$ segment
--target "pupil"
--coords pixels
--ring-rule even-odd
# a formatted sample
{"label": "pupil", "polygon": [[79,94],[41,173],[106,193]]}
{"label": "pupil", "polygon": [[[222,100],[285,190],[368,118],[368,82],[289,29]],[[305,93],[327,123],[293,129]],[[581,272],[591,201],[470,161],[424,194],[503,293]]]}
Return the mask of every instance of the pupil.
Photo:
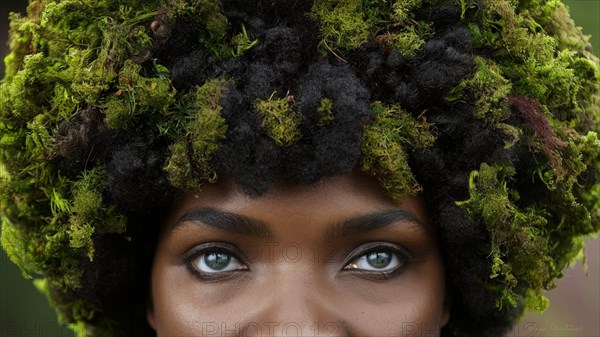
{"label": "pupil", "polygon": [[372,267],[377,268],[383,268],[387,266],[391,261],[391,254],[387,252],[375,252],[377,253],[372,253],[367,256],[367,261]]}
{"label": "pupil", "polygon": [[223,269],[228,265],[231,258],[229,255],[222,253],[211,253],[206,255],[205,256],[205,261],[206,265],[215,270],[219,270]]}

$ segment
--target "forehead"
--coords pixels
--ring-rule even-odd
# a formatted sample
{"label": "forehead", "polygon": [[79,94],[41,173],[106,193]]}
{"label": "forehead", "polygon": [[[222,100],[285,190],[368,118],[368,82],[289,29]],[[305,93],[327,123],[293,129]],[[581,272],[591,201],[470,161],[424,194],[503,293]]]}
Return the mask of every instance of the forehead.
{"label": "forehead", "polygon": [[404,210],[416,219],[428,232],[433,231],[426,209],[420,197],[407,195],[400,203],[394,202],[380,185],[376,178],[354,170],[350,174],[321,179],[316,184],[308,185],[277,182],[266,192],[259,196],[250,196],[239,189],[231,179],[225,178],[206,186],[199,193],[186,193],[176,204],[166,224],[166,231],[170,231],[188,212],[201,208],[211,208],[260,220],[276,231],[282,229],[289,231],[298,229],[298,234],[313,230],[320,232],[324,231],[326,226],[355,217],[396,209]]}

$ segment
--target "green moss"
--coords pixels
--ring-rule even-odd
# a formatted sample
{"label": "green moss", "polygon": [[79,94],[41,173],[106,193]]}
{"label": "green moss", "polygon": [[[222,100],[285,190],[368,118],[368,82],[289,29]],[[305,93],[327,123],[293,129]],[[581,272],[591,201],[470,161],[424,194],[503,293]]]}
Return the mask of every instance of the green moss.
{"label": "green moss", "polygon": [[215,79],[208,82],[196,90],[196,102],[198,109],[195,116],[190,121],[187,127],[188,136],[193,150],[193,157],[197,174],[205,180],[213,182],[216,180],[216,173],[209,163],[210,160],[218,148],[220,144],[225,138],[227,127],[225,120],[221,115],[222,108],[219,103],[221,97],[228,83],[225,79]]}
{"label": "green moss", "polygon": [[52,108],[46,116],[51,120],[53,124],[57,124],[61,121],[65,120],[69,120],[75,116],[80,107],[80,103],[74,97],[72,93],[68,88],[61,84],[57,84],[54,89],[54,92],[52,96],[52,100],[51,104]]}
{"label": "green moss", "polygon": [[341,1],[319,0],[314,2],[310,12],[310,17],[320,23],[323,38],[320,44],[321,54],[331,52],[338,56],[349,50],[357,48],[377,36],[379,40],[396,48],[405,57],[412,58],[428,37],[433,35],[431,25],[426,22],[419,22],[412,20],[414,16],[414,11],[422,6],[422,0],[399,1],[395,0],[361,0]]}
{"label": "green moss", "polygon": [[414,57],[419,49],[425,44],[426,39],[433,37],[433,30],[430,24],[422,22],[419,22],[415,24],[405,26],[397,32],[389,34],[389,38],[387,42],[397,49],[400,54],[409,59]]}
{"label": "green moss", "polygon": [[134,117],[135,105],[132,96],[128,94],[124,97],[119,97],[123,94],[113,97],[109,97],[103,105],[102,107],[105,117],[105,123],[109,128],[118,129],[127,129],[135,122]]}
{"label": "green moss", "polygon": [[523,135],[523,130],[516,126],[510,124],[504,123],[498,123],[493,126],[500,131],[506,136],[504,143],[505,143],[504,148],[506,149],[510,148],[519,143]]}
{"label": "green moss", "polygon": [[170,157],[164,169],[168,172],[170,182],[172,185],[185,190],[197,190],[202,182],[194,177],[191,160],[187,146],[186,142],[180,141],[182,142],[175,143],[170,146]]}
{"label": "green moss", "polygon": [[398,25],[402,25],[408,20],[413,18],[414,14],[414,10],[422,6],[422,0],[407,0],[403,1],[394,1],[392,5],[392,12],[391,17],[394,24]]}
{"label": "green moss", "polygon": [[464,20],[466,15],[468,11],[475,10],[479,7],[478,1],[474,0],[454,0],[454,5],[458,6],[461,10],[461,19],[463,19]]}
{"label": "green moss", "polygon": [[[563,120],[586,119],[578,122],[588,126],[594,118],[589,106],[590,98],[597,90],[599,81],[597,76],[598,60],[589,53],[581,51],[581,46],[576,48],[575,43],[561,40],[551,26],[558,25],[566,29],[570,38],[583,44],[586,40],[574,27],[564,12],[563,5],[555,1],[528,1],[518,2],[519,9],[507,1],[489,1],[483,1],[483,11],[477,19],[469,24],[475,46],[493,52],[497,64],[500,68],[502,76],[513,83],[513,91],[521,95],[535,98],[555,117]],[[557,21],[553,16],[559,11],[564,22]],[[563,49],[567,46],[575,48],[570,50]],[[543,28],[549,28],[548,33]]]}
{"label": "green moss", "polygon": [[11,109],[10,113],[12,117],[23,123],[30,121],[35,115],[42,114],[45,110],[50,108],[49,104],[56,83],[64,83],[68,82],[65,76],[62,72],[65,66],[62,60],[46,57],[42,54],[35,54],[25,57],[23,64],[23,69],[13,77],[12,81],[8,85],[8,94],[10,98]]}
{"label": "green moss", "polygon": [[[100,59],[94,59],[94,52],[89,50],[81,50],[74,48],[69,50],[66,60],[70,66],[69,71],[72,81],[69,89],[75,99],[79,101],[88,102],[95,105],[99,104],[102,94],[108,90],[117,77],[117,71],[109,65],[104,69],[104,62]],[[102,52],[100,57],[106,59],[106,52]]]}
{"label": "green moss", "polygon": [[60,214],[71,213],[71,206],[69,201],[58,188],[53,188],[50,197],[50,206],[53,216],[59,216]]}
{"label": "green moss", "polygon": [[221,78],[208,80],[192,94],[187,96],[186,108],[182,109],[184,116],[187,120],[184,129],[186,133],[171,146],[171,154],[165,170],[168,172],[171,183],[177,187],[190,190],[198,190],[203,182],[214,182],[218,176],[210,164],[210,160],[225,137],[227,130],[226,120],[220,115],[222,108],[219,104],[220,98],[228,84],[228,80]]}
{"label": "green moss", "polygon": [[413,176],[407,161],[407,152],[415,149],[429,147],[433,142],[435,137],[429,132],[430,126],[425,120],[416,120],[408,113],[395,105],[387,106],[379,102],[373,102],[372,107],[375,120],[363,133],[361,169],[365,172],[377,177],[383,186],[395,200],[400,201],[408,194],[415,194],[422,189]]}
{"label": "green moss", "polygon": [[278,146],[287,146],[292,144],[298,140],[301,136],[299,126],[302,120],[302,116],[296,109],[293,96],[288,95],[279,99],[273,98],[275,94],[274,92],[268,100],[257,99],[254,103],[254,109],[263,117],[263,125],[267,130],[269,134]]}
{"label": "green moss", "polygon": [[235,35],[232,39],[233,50],[232,51],[233,56],[238,57],[242,56],[244,53],[253,47],[258,43],[257,39],[251,40],[246,30],[245,25],[241,24],[242,30],[239,34]]}
{"label": "green moss", "polygon": [[140,75],[142,70],[140,65],[127,60],[119,72],[118,79],[118,83],[114,94],[108,97],[103,105],[103,110],[106,116],[105,121],[110,128],[121,129],[127,129],[134,125],[141,115],[155,114],[157,113],[165,115],[169,113],[170,106],[174,105],[176,92],[168,78],[168,73],[159,73],[160,77],[154,77],[150,78]]}
{"label": "green moss", "polygon": [[580,79],[576,78],[574,70],[570,66],[573,61],[573,53],[570,51],[560,51],[555,59],[543,62],[532,58],[527,59],[523,65],[505,65],[504,70],[513,81],[515,92],[535,98],[541,102],[545,107],[559,118],[564,119],[569,119],[574,118],[574,111],[577,110],[579,105],[577,100],[578,92],[581,86]]}
{"label": "green moss", "polygon": [[490,166],[486,164],[482,164],[479,170],[472,173],[469,181],[470,189],[470,199],[457,203],[466,210],[474,220],[483,222],[486,226],[491,237],[490,246],[492,269],[491,279],[499,283],[489,286],[497,294],[497,304],[500,308],[504,305],[516,306],[518,298],[524,295],[519,293],[516,287],[522,287],[533,290],[527,295],[532,297],[525,302],[535,305],[537,309],[546,309],[539,305],[547,302],[541,294],[541,290],[549,287],[557,272],[552,266],[554,262],[551,253],[552,248],[548,236],[544,235],[548,222],[543,215],[544,211],[533,209],[520,210],[511,198],[510,181],[515,172],[511,166]]}
{"label": "green moss", "polygon": [[[486,1],[483,22],[481,25],[470,24],[471,33],[475,47],[491,48],[497,53],[499,61],[506,61],[505,64],[519,66],[524,62],[534,62],[539,65],[552,60],[556,48],[556,44],[554,39],[544,33],[537,23],[530,18],[518,15],[514,12],[514,8],[507,2],[503,1]],[[503,59],[504,56],[512,58],[512,62],[510,59]],[[510,71],[504,75],[506,76],[510,75]]]}
{"label": "green moss", "polygon": [[74,218],[69,229],[69,233],[70,241],[69,246],[76,249],[79,248],[86,248],[88,258],[93,261],[94,249],[92,237],[94,232],[94,228],[89,224],[80,222],[78,218]]}
{"label": "green moss", "polygon": [[15,224],[11,223],[6,215],[0,217],[1,225],[1,235],[0,239],[4,250],[11,261],[18,266],[22,272],[24,277],[31,278],[31,274],[41,269],[37,267],[36,259],[32,259],[32,254],[27,252],[27,250],[31,250],[28,237],[16,228]]}
{"label": "green moss", "polygon": [[6,56],[4,60],[5,66],[5,80],[11,80],[17,73],[21,67],[25,56],[31,53],[30,45],[33,38],[30,30],[23,26],[28,20],[21,18],[19,14],[15,13],[11,13],[9,17],[10,23],[10,33],[9,44],[11,53]]}
{"label": "green moss", "polygon": [[446,100],[451,103],[460,102],[466,102],[472,99],[471,95],[476,95],[474,106],[474,114],[476,118],[483,119],[494,125],[510,117],[510,111],[508,101],[508,96],[512,91],[512,87],[511,82],[502,76],[502,72],[499,66],[492,61],[476,55],[474,59],[477,69],[471,77],[465,79],[446,96]]}
{"label": "green moss", "polygon": [[[36,279],[33,281],[34,285],[40,292],[46,296],[51,306],[55,308],[58,315],[58,323],[67,325],[77,337],[87,337],[91,335],[101,337],[110,337],[103,333],[93,333],[96,329],[89,327],[85,322],[93,320],[98,312],[90,303],[87,303],[80,299],[75,299],[68,306],[56,300],[56,297],[67,296],[61,284],[47,278],[43,279]],[[100,324],[104,325],[105,321]]]}
{"label": "green moss", "polygon": [[319,106],[317,110],[319,117],[319,119],[317,125],[322,126],[328,125],[329,123],[335,119],[332,108],[333,108],[333,102],[331,99],[327,98],[322,98]]}
{"label": "green moss", "polygon": [[0,162],[0,181],[5,180],[6,182],[6,180],[10,179],[10,175],[4,164]]}
{"label": "green moss", "polygon": [[27,9],[27,17],[22,18],[19,13],[11,13],[9,16],[10,25],[9,32],[9,44],[11,52],[4,60],[6,66],[5,73],[5,80],[10,81],[16,73],[21,69],[25,56],[31,54],[39,52],[38,48],[35,41],[39,40],[39,36],[43,31],[40,26],[42,11],[51,0],[30,0]]}
{"label": "green moss", "polygon": [[[589,222],[583,221],[584,227],[588,233],[592,233],[600,231],[600,184],[592,180],[584,179],[579,179],[573,186],[573,193],[582,204],[590,211],[589,216]],[[578,151],[573,154],[577,158],[582,158],[585,165],[585,169],[589,172],[600,172],[600,141],[597,132],[590,131],[584,136],[576,139],[575,141]],[[587,226],[584,224],[590,224]]]}
{"label": "green moss", "polygon": [[201,34],[200,39],[213,53],[217,59],[225,57],[228,53],[229,47],[224,43],[229,25],[228,20],[222,12],[220,2],[215,0],[192,0],[193,11],[191,13],[199,23],[203,25],[206,31],[206,34]]}
{"label": "green moss", "polygon": [[91,186],[86,186],[89,184],[84,180],[76,188],[73,193],[73,199],[72,212],[75,214],[77,219],[81,219],[81,222],[85,223],[92,222],[99,216],[101,212],[99,208],[103,199],[101,194],[98,190]]}
{"label": "green moss", "polygon": [[215,58],[220,59],[231,56],[232,52],[231,47],[228,45],[226,37],[229,29],[229,23],[222,10],[220,1],[214,0],[197,0],[185,1],[169,0],[163,5],[167,14],[170,18],[170,21],[174,21],[185,22],[187,26],[192,27],[198,32],[198,40],[212,53]]}
{"label": "green moss", "polygon": [[[520,194],[515,190],[518,186],[511,187],[513,183],[514,170],[511,166],[482,164],[479,170],[472,173],[469,181],[470,189],[470,199],[459,203],[475,221],[480,221],[486,225],[491,239],[489,248],[492,267],[491,279],[498,283],[490,283],[490,289],[496,293],[499,308],[505,305],[516,305],[518,299],[523,297],[529,309],[543,311],[548,303],[542,294],[542,290],[554,287],[553,279],[561,276],[561,270],[580,256],[583,245],[582,236],[595,231],[589,224],[590,218],[585,208],[578,207],[571,191],[573,181],[565,180],[554,180],[548,187],[548,192],[539,191],[538,202],[548,197],[544,204],[553,206],[550,208],[540,208],[541,204],[522,208],[517,206],[519,199],[514,197]],[[521,289],[528,289],[524,294]]]}
{"label": "green moss", "polygon": [[51,119],[45,114],[43,115],[37,115],[27,126],[29,130],[31,130],[27,137],[26,144],[27,149],[31,154],[33,156],[43,160],[51,158],[56,155],[56,139],[49,133],[51,132],[48,128],[48,121]]}
{"label": "green moss", "polygon": [[95,233],[100,234],[114,233],[121,234],[125,232],[126,226],[126,218],[116,212],[113,206],[105,205],[103,200],[102,191],[106,188],[105,183],[105,172],[99,169],[96,169],[86,172],[80,180],[74,183],[71,206],[69,208],[71,215],[69,222],[68,234],[70,239],[69,246],[75,249],[85,248],[89,259],[92,260],[94,251],[92,238]]}
{"label": "green moss", "polygon": [[589,36],[584,35],[581,27],[577,27],[571,18],[565,5],[561,1],[555,0],[529,0],[525,1],[519,1],[517,5],[519,11],[523,12],[535,19],[542,26],[547,33],[555,38],[558,42],[559,49],[568,49],[583,52],[588,52],[592,49],[589,40]]}
{"label": "green moss", "polygon": [[569,60],[569,68],[573,69],[576,78],[580,79],[580,86],[577,99],[580,102],[584,102],[589,101],[592,95],[597,95],[600,90],[600,66],[598,60],[593,60],[585,58],[580,58],[574,57]]}
{"label": "green moss", "polygon": [[342,49],[344,50],[356,48],[368,41],[372,28],[367,21],[363,9],[361,0],[341,1],[315,0],[310,13],[311,18],[320,23],[323,37],[322,44],[325,50]]}
{"label": "green moss", "polygon": [[[68,74],[72,82],[70,88],[77,99],[97,104],[103,93],[109,89],[125,61],[131,59],[143,59],[152,47],[152,41],[148,35],[146,28],[139,24],[151,20],[157,13],[154,9],[141,7],[139,11],[135,11],[126,6],[114,7],[115,5],[108,2],[97,2],[92,5],[77,1],[65,1],[53,4],[44,12],[42,26],[55,35],[53,41],[64,41],[65,45],[57,49],[65,58],[66,62],[69,66]],[[73,26],[81,28],[73,30]]]}

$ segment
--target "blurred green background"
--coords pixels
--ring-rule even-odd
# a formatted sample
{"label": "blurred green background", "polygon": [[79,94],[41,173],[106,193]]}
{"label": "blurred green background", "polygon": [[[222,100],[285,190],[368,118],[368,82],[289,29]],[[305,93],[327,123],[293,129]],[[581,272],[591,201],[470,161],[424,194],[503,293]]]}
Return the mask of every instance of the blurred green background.
{"label": "blurred green background", "polygon": [[[579,264],[573,269],[565,270],[565,277],[557,281],[558,289],[548,292],[551,302],[550,308],[542,315],[528,314],[508,336],[569,337],[600,337],[600,240],[591,238],[586,249],[587,263],[589,267],[587,275]],[[58,325],[53,311],[48,304],[45,297],[35,289],[30,281],[24,279],[16,266],[12,264],[3,251],[0,249],[0,337],[23,337],[27,336],[48,337],[58,337],[75,336],[69,330]],[[592,44],[596,47],[594,51],[596,55],[600,55],[600,0],[570,0],[564,2],[570,7],[572,16],[578,25],[582,26],[585,34],[592,35]],[[27,0],[0,0],[0,60],[6,55],[8,49],[6,45],[8,13],[14,11],[24,11]],[[4,73],[4,63],[0,67],[0,79]]]}

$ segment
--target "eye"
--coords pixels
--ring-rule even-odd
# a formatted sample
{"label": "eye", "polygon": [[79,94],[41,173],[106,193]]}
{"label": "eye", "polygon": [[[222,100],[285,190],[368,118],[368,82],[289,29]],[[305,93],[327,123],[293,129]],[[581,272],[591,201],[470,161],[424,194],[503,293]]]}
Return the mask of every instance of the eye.
{"label": "eye", "polygon": [[400,247],[390,243],[376,242],[363,245],[354,250],[351,254],[352,258],[349,262],[345,264],[343,270],[352,270],[372,272],[386,274],[390,274],[400,270],[410,262],[410,254]]}
{"label": "eye", "polygon": [[225,252],[217,251],[205,253],[199,256],[191,262],[193,267],[197,270],[202,273],[215,273],[228,271],[240,269],[247,269],[247,267],[236,258],[230,254]]}
{"label": "eye", "polygon": [[387,271],[392,270],[401,266],[402,264],[397,256],[390,252],[386,251],[375,251],[364,255],[345,266],[344,269],[358,269],[376,271]]}
{"label": "eye", "polygon": [[242,261],[244,260],[237,257],[241,255],[235,246],[229,244],[214,242],[199,245],[191,249],[184,257],[184,261],[189,271],[200,278],[205,279],[213,277],[218,277],[231,271],[242,270],[248,270],[248,265]]}

